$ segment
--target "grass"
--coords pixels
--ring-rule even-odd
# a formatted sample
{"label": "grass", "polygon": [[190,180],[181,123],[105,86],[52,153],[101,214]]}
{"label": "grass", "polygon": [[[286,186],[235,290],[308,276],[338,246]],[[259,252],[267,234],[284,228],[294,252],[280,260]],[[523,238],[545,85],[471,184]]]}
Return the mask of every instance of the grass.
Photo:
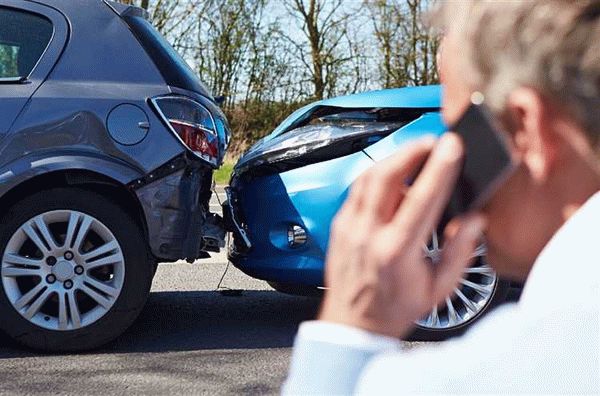
{"label": "grass", "polygon": [[214,172],[214,179],[217,185],[226,185],[228,184],[233,170],[234,164],[233,162],[225,162],[219,169]]}

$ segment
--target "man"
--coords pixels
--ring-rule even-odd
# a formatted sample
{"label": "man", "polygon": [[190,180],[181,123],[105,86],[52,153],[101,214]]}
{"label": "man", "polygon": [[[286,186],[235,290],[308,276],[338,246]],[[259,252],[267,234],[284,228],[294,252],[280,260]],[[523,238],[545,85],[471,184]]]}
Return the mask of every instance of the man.
{"label": "man", "polygon": [[[508,134],[510,150],[519,165],[517,171],[497,191],[482,211],[453,220],[446,229],[446,244],[442,260],[435,267],[427,266],[420,250],[437,223],[453,189],[463,154],[461,141],[451,133],[438,141],[420,140],[358,179],[333,224],[326,268],[327,291],[318,321],[303,323],[297,337],[289,376],[283,391],[289,393],[396,393],[600,393],[600,230],[600,0],[467,1],[443,3],[436,19],[442,19],[445,36],[440,71],[445,86],[443,115],[449,126],[462,115],[473,92],[480,92]],[[489,260],[500,276],[527,282],[520,303],[497,308],[460,339],[403,352],[398,339],[410,333],[413,324],[453,290],[482,232],[486,234]],[[428,158],[416,182],[409,189],[402,184]]]}

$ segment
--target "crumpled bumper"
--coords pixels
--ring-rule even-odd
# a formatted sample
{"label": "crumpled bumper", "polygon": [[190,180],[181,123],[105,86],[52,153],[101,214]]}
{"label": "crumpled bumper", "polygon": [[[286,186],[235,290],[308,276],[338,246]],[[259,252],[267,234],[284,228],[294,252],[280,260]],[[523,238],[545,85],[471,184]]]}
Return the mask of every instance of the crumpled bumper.
{"label": "crumpled bumper", "polygon": [[225,246],[225,232],[221,216],[209,212],[209,201],[211,196],[212,178],[212,169],[196,161],[180,156],[140,179],[130,183],[141,204],[146,221],[148,240],[152,254],[159,259],[169,261],[185,259],[191,262],[196,259],[208,257],[208,251],[218,252],[220,248]]}

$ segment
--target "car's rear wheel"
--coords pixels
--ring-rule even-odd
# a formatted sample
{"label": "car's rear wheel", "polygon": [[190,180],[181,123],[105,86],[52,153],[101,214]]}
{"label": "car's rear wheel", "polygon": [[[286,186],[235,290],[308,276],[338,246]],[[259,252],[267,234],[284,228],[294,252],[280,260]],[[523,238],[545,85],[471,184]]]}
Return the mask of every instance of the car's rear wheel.
{"label": "car's rear wheel", "polygon": [[101,195],[80,188],[57,188],[32,195],[11,207],[1,219],[0,248],[2,255],[0,293],[0,328],[19,342],[33,348],[54,351],[75,351],[97,347],[119,336],[135,319],[143,307],[149,292],[153,271],[142,232],[137,224],[120,206]]}
{"label": "car's rear wheel", "polygon": [[[474,263],[465,270],[459,284],[443,303],[432,308],[431,312],[424,318],[416,322],[416,329],[410,337],[411,340],[428,341],[442,340],[462,334],[466,329],[484,314],[497,305],[505,300],[509,289],[509,283],[500,279],[486,261],[486,245],[482,242],[473,253]],[[442,248],[442,242],[437,232],[434,232],[430,244],[425,247],[425,254],[433,266],[441,258]]]}

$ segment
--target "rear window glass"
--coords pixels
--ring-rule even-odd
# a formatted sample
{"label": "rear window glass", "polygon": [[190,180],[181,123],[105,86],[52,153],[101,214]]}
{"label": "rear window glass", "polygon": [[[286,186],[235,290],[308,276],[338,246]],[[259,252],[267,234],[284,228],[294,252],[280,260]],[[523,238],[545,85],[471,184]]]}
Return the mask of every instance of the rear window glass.
{"label": "rear window glass", "polygon": [[51,39],[53,31],[53,27],[50,21],[43,17],[29,13],[6,8],[0,8],[0,78],[6,78],[27,77],[31,72],[39,60]]}
{"label": "rear window glass", "polygon": [[185,61],[177,52],[151,24],[145,18],[136,16],[125,16],[124,19],[155,64],[168,84],[172,86],[200,93],[206,96],[210,96],[208,91]]}

